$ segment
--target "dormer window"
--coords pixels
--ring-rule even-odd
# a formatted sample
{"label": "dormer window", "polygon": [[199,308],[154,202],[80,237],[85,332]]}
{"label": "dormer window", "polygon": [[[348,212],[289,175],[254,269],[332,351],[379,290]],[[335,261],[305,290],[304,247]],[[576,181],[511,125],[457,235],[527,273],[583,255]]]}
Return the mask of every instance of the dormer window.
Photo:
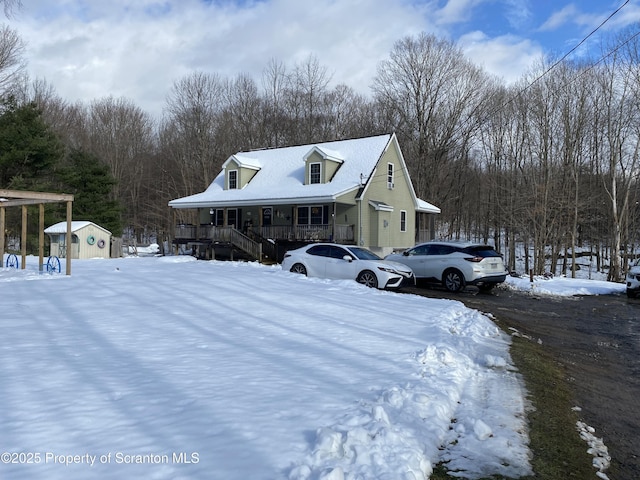
{"label": "dormer window", "polygon": [[253,178],[257,175],[261,168],[260,162],[258,160],[247,155],[236,154],[228,158],[222,166],[224,173],[224,188],[228,190],[239,189],[244,189],[247,184],[251,182]]}
{"label": "dormer window", "polygon": [[309,184],[320,184],[321,182],[321,164],[319,163],[313,163],[309,165]]}
{"label": "dormer window", "polygon": [[229,170],[228,173],[228,189],[237,189],[238,187],[238,171],[236,170]]}
{"label": "dormer window", "polygon": [[339,152],[329,150],[325,148],[323,149],[315,146],[303,157],[305,164],[305,174],[304,181],[306,185],[330,183],[340,168],[344,161]]}

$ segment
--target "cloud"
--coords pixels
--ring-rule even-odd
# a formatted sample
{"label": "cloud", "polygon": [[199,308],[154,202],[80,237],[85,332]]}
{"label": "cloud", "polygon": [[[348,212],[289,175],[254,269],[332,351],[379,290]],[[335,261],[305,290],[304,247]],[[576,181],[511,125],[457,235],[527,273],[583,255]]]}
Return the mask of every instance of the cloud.
{"label": "cloud", "polygon": [[575,21],[575,18],[578,13],[578,9],[573,4],[569,4],[560,10],[555,12],[540,26],[539,31],[548,31],[555,30],[563,26],[564,24]]}
{"label": "cloud", "polygon": [[529,0],[504,0],[507,20],[512,27],[518,29],[530,22],[533,15],[529,4]]}
{"label": "cloud", "polygon": [[[313,2],[294,0],[135,0],[94,1],[90,0],[62,0],[54,3],[44,0],[24,2],[24,10],[11,24],[27,43],[28,71],[33,78],[44,78],[56,88],[61,97],[69,101],[89,102],[106,96],[125,97],[156,117],[160,117],[168,94],[176,81],[195,71],[215,73],[228,79],[246,73],[259,84],[263,70],[274,57],[290,68],[313,54],[332,76],[333,84],[343,83],[364,94],[368,94],[380,61],[388,58],[395,42],[406,36],[415,36],[424,31],[449,39],[448,22],[459,23],[473,8],[488,0],[449,0],[443,9],[437,10],[435,1],[393,0],[317,0]],[[470,54],[489,70],[510,78],[539,51],[534,44],[515,37],[504,36],[493,39],[470,33],[461,38]]]}
{"label": "cloud", "polygon": [[445,25],[458,23],[469,19],[472,14],[473,8],[487,1],[485,0],[448,0],[443,8],[437,9],[434,1],[429,8],[435,9],[435,14],[434,15],[439,25]]}
{"label": "cloud", "polygon": [[26,41],[29,69],[33,77],[45,78],[56,87],[61,97],[73,100],[87,101],[109,95],[121,96],[144,101],[143,107],[158,115],[173,83],[193,71],[215,72],[228,78],[245,72],[258,81],[269,60],[275,58],[290,66],[313,54],[333,73],[334,81],[345,83],[360,91],[368,91],[379,61],[388,56],[394,42],[406,35],[414,35],[430,27],[419,7],[383,0],[343,2],[321,0],[311,3],[294,0],[276,0],[238,4],[228,1],[205,2],[192,0],[170,1],[138,0],[134,2],[119,0],[100,2],[66,0],[53,7],[44,2],[25,5],[25,9],[13,25]]}
{"label": "cloud", "polygon": [[528,69],[542,58],[544,53],[540,47],[534,44],[529,40],[519,38],[509,35],[493,38],[488,37],[480,31],[475,31],[460,37],[459,45],[467,57],[486,71],[500,78],[507,84],[511,84],[519,80]]}

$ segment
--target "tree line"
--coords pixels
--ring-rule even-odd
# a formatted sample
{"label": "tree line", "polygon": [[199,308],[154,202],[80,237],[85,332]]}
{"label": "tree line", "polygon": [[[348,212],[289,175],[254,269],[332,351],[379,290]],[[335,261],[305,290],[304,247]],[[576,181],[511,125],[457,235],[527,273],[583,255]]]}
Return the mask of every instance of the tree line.
{"label": "tree line", "polygon": [[[29,152],[10,157],[0,154],[0,185],[4,188],[47,188],[74,194],[82,206],[74,205],[74,216],[91,215],[115,233],[144,239],[157,234],[159,241],[170,237],[175,221],[193,221],[191,212],[173,212],[166,206],[170,200],[205,190],[231,154],[248,149],[287,146],[396,132],[418,196],[442,208],[436,222],[439,237],[480,240],[495,244],[513,270],[518,255],[524,255],[525,268],[536,273],[571,273],[576,266],[575,256],[588,249],[597,264],[606,255],[610,280],[620,280],[629,260],[637,254],[639,240],[640,44],[631,30],[610,41],[596,60],[550,62],[542,61],[511,86],[492,76],[470,61],[455,43],[425,33],[400,39],[379,66],[368,97],[343,84],[332,86],[331,74],[314,55],[292,66],[274,58],[267,63],[259,80],[242,73],[232,78],[198,71],[176,80],[167,96],[162,119],[155,119],[129,99],[109,96],[86,104],[64,101],[46,81],[25,79],[20,41],[8,27],[0,33],[0,84],[5,100],[0,122],[14,125],[16,113],[29,112],[51,141],[48,160],[41,165]],[[31,134],[27,129],[15,129],[0,149]]]}

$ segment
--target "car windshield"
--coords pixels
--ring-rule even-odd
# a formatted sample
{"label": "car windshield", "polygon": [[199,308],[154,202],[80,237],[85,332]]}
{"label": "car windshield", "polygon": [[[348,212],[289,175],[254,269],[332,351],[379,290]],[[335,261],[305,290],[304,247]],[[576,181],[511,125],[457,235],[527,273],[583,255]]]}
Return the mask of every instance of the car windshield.
{"label": "car windshield", "polygon": [[464,252],[475,256],[487,258],[488,257],[498,257],[502,256],[491,247],[486,245],[475,245],[477,246],[472,246],[464,248],[463,251]]}
{"label": "car windshield", "polygon": [[372,252],[364,248],[358,247],[349,247],[349,251],[359,259],[362,260],[382,260],[379,256]]}

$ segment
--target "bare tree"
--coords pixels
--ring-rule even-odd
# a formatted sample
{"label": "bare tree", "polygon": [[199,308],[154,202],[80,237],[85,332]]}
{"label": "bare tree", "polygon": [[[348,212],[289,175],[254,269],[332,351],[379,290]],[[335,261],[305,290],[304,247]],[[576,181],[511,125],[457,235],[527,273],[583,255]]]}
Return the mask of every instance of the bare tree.
{"label": "bare tree", "polygon": [[275,59],[271,59],[264,70],[262,76],[262,85],[266,119],[265,132],[269,146],[276,147],[283,146],[283,133],[285,121],[284,104],[288,74],[286,68],[283,63]]}
{"label": "bare tree", "polygon": [[226,106],[225,83],[218,75],[197,72],[176,82],[167,100],[167,109],[168,117],[163,128],[165,132],[164,138],[174,142],[172,146],[165,145],[168,151],[173,153],[174,161],[180,171],[182,195],[191,194],[204,190],[217,174],[224,160],[218,147],[218,133],[221,115]]}
{"label": "bare tree", "polygon": [[7,25],[3,25],[0,29],[0,92],[6,92],[16,86],[24,72],[26,65],[23,57],[25,46],[18,34]]}
{"label": "bare tree", "polygon": [[120,201],[125,209],[126,223],[135,229],[140,228],[142,182],[147,169],[151,168],[149,160],[154,151],[153,124],[149,115],[127,99],[107,97],[91,103],[88,114],[90,151],[103,160],[110,168],[111,172],[117,183],[113,190],[114,199]]}
{"label": "bare tree", "polygon": [[419,195],[433,200],[443,207],[444,214],[457,212],[454,204],[463,193],[464,183],[459,183],[461,169],[466,168],[470,159],[469,153],[474,133],[478,127],[478,111],[485,97],[484,93],[488,78],[480,69],[465,58],[461,50],[452,43],[424,33],[415,38],[408,37],[396,42],[388,60],[381,62],[372,86],[380,108],[389,110],[388,118],[397,124],[390,126],[398,132],[406,152],[411,173]]}
{"label": "bare tree", "polygon": [[225,131],[229,131],[226,149],[235,151],[265,146],[266,137],[263,101],[259,95],[257,86],[254,80],[247,75],[238,75],[235,80],[229,83],[226,90],[227,102],[227,115],[225,115]]}
{"label": "bare tree", "polygon": [[327,88],[331,78],[327,71],[327,68],[321,65],[315,56],[311,55],[304,62],[295,65],[292,72],[288,78],[285,101],[286,113],[289,118],[290,143],[303,143],[324,140],[320,138],[322,118],[325,114],[322,108],[325,104],[324,99],[327,93]]}
{"label": "bare tree", "polygon": [[24,103],[32,102],[36,104],[42,115],[43,120],[47,123],[66,145],[73,149],[80,149],[89,148],[88,120],[86,107],[80,103],[71,104],[60,97],[53,86],[44,79],[37,79],[29,82],[27,78],[19,94],[20,101]]}
{"label": "bare tree", "polygon": [[640,77],[637,72],[637,64],[640,49],[637,40],[626,44],[623,49],[617,50],[603,64],[599,71],[598,82],[594,87],[600,92],[595,107],[601,116],[596,123],[602,130],[593,133],[601,140],[593,154],[602,162],[602,177],[610,206],[611,226],[611,253],[610,268],[608,276],[609,280],[619,281],[623,275],[623,270],[620,256],[623,250],[624,234],[629,217],[631,195],[638,178],[638,168],[640,164],[640,104],[637,99],[640,94]]}

